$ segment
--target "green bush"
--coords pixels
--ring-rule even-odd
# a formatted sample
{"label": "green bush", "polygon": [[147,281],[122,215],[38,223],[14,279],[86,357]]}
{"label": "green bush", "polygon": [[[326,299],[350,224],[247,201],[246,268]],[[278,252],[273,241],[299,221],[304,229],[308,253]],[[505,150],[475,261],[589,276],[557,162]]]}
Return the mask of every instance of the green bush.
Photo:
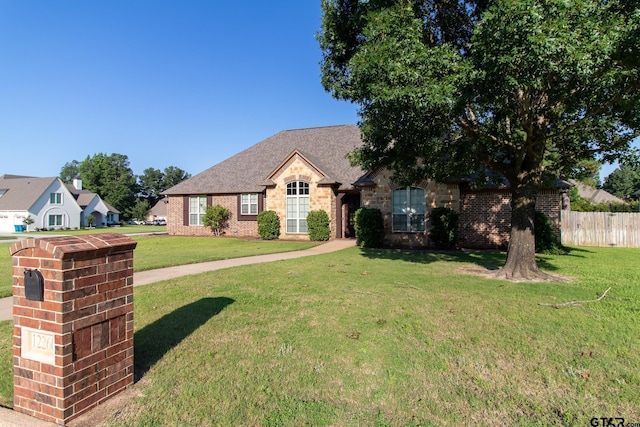
{"label": "green bush", "polygon": [[224,233],[224,229],[228,226],[227,222],[231,216],[231,212],[226,208],[219,204],[214,205],[216,206],[211,206],[207,207],[203,221],[203,225],[210,227],[216,236],[220,236]]}
{"label": "green bush", "polygon": [[324,241],[329,240],[330,234],[330,220],[328,215],[326,211],[322,210],[316,211],[310,211],[307,216],[307,221],[308,229],[310,240],[315,241]]}
{"label": "green bush", "polygon": [[277,239],[280,234],[280,221],[278,216],[276,212],[271,210],[266,210],[259,213],[257,217],[258,229],[258,233],[260,237],[264,240],[270,240]]}
{"label": "green bush", "polygon": [[355,213],[354,218],[354,225],[356,236],[356,241],[359,246],[373,248],[382,246],[384,235],[384,222],[382,214],[380,210],[375,208],[360,207]]}
{"label": "green bush", "polygon": [[459,227],[459,214],[455,211],[446,207],[437,207],[432,210],[430,216],[431,228],[429,232],[429,237],[432,241],[437,249],[453,249],[457,246]]}
{"label": "green bush", "polygon": [[566,254],[567,250],[562,245],[556,233],[554,232],[551,221],[547,215],[539,211],[536,211],[534,228],[535,232],[535,242],[536,252],[539,253],[554,255],[559,255]]}

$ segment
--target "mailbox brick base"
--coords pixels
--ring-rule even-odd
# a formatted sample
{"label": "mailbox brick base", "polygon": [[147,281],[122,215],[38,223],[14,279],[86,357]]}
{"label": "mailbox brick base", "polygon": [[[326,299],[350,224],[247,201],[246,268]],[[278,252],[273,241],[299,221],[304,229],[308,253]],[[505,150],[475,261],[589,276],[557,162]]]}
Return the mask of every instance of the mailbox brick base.
{"label": "mailbox brick base", "polygon": [[[21,240],[9,249],[13,257],[14,383],[14,410],[62,425],[121,391],[133,383],[133,254],[137,242],[121,234],[105,233],[91,235]],[[45,284],[42,300],[33,300],[34,293],[25,291],[25,276],[28,287],[34,286],[31,272],[38,270]]]}

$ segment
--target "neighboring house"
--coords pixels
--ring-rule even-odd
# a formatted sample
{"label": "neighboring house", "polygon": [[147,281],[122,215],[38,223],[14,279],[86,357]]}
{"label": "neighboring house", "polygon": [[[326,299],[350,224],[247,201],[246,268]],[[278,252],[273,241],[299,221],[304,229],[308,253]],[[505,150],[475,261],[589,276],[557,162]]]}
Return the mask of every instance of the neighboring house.
{"label": "neighboring house", "polygon": [[[348,153],[362,144],[360,129],[354,125],[336,126],[282,131],[165,191],[167,198],[167,232],[172,235],[214,235],[202,222],[207,207],[219,204],[228,208],[232,212],[227,234],[239,236],[257,236],[257,214],[264,210],[274,210],[280,218],[282,239],[308,239],[306,216],[309,211],[324,210],[330,215],[331,238],[355,238],[352,221],[353,213],[361,206],[379,208],[384,214],[387,244],[395,246],[426,247],[431,245],[427,235],[430,226],[429,213],[434,207],[445,206],[460,212],[461,244],[467,247],[504,247],[508,242],[510,218],[510,192],[506,189],[472,190],[463,182],[438,183],[426,180],[411,187],[401,187],[390,180],[391,173],[385,170],[367,171],[350,164]],[[560,229],[561,195],[558,189],[539,192],[538,207],[549,215],[556,229]]]}
{"label": "neighboring house", "polygon": [[163,198],[157,202],[150,210],[147,216],[146,220],[150,222],[156,221],[161,220],[167,221],[167,210],[168,198]]}
{"label": "neighboring house", "polygon": [[621,204],[626,203],[623,199],[619,198],[603,189],[597,189],[586,185],[578,181],[570,180],[571,184],[573,184],[577,189],[579,196],[585,199],[594,204],[607,203],[619,203]]}
{"label": "neighboring house", "polygon": [[97,194],[87,190],[83,189],[82,180],[78,178],[74,178],[73,184],[67,184],[67,188],[72,193],[78,204],[82,209],[82,211],[80,223],[82,227],[89,226],[87,219],[88,215],[93,215],[93,221],[92,226],[98,227],[111,226],[119,223],[119,219],[120,212],[104,200]]}
{"label": "neighboring house", "polygon": [[[0,180],[0,232],[14,232],[24,225],[24,219],[30,217],[33,223],[27,226],[25,231],[33,231],[37,229],[44,229],[79,228],[86,225],[85,220],[88,213],[93,213],[96,218],[102,220],[107,224],[109,219],[113,222],[119,221],[119,212],[105,203],[96,195],[92,193],[78,190],[65,184],[57,177],[42,178],[11,175],[1,175]],[[95,225],[103,224],[96,220]]]}

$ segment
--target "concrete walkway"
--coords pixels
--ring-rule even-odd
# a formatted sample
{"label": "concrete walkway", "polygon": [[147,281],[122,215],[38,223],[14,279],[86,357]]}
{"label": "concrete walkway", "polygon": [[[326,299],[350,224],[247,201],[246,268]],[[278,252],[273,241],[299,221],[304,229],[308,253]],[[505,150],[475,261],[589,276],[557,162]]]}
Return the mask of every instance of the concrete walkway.
{"label": "concrete walkway", "polygon": [[[134,273],[134,286],[144,285],[188,275],[197,274],[210,271],[245,265],[285,260],[332,252],[355,246],[355,240],[349,239],[341,239],[331,241],[306,250],[238,258],[215,261],[171,267]],[[0,427],[53,427],[57,424],[46,422],[24,414],[19,413],[7,408],[0,407]],[[0,298],[0,320],[13,320],[12,311],[13,297]]]}

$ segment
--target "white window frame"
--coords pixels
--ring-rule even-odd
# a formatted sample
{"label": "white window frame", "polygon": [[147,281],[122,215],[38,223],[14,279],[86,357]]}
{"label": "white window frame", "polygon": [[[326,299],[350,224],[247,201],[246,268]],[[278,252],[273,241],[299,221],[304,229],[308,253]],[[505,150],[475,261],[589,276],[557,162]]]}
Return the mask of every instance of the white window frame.
{"label": "white window frame", "polygon": [[310,196],[309,183],[305,181],[292,181],[287,184],[286,199],[286,234],[308,234],[307,217],[309,210]]}
{"label": "white window frame", "polygon": [[407,187],[394,190],[392,196],[392,232],[398,232],[419,233],[426,232],[426,193],[425,189],[416,187]]}
{"label": "white window frame", "polygon": [[200,195],[196,196],[189,196],[189,226],[204,226],[203,222],[206,211],[207,205],[207,196]]}
{"label": "white window frame", "polygon": [[56,192],[51,192],[50,195],[49,200],[50,204],[53,204],[58,205],[63,204],[63,197],[62,193]]}
{"label": "white window frame", "polygon": [[258,215],[258,193],[242,193],[241,196],[241,215]]}

